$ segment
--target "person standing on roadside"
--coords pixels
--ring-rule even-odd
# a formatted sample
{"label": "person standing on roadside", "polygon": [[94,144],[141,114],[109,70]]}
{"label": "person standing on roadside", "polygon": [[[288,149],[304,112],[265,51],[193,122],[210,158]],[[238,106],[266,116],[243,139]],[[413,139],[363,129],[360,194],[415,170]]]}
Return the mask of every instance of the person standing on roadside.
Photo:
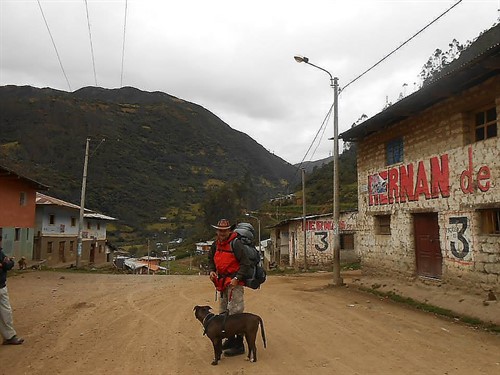
{"label": "person standing on roadside", "polygon": [[[214,283],[216,289],[220,294],[220,313],[226,312],[230,315],[244,312],[244,292],[245,278],[251,270],[251,265],[244,249],[244,245],[238,237],[237,233],[233,232],[229,220],[225,219],[220,219],[216,225],[212,225],[216,230],[216,240],[212,245],[208,255],[209,271],[210,280]],[[245,348],[243,342],[243,336],[237,334],[237,336],[229,338],[224,342],[222,348],[226,356],[240,355],[245,353]]]}
{"label": "person standing on roadside", "polygon": [[14,261],[5,255],[2,248],[2,232],[0,227],[0,332],[4,338],[3,345],[19,345],[23,343],[24,339],[17,337],[16,332],[13,326],[13,320],[8,291],[6,284],[7,280],[7,271],[14,267]]}

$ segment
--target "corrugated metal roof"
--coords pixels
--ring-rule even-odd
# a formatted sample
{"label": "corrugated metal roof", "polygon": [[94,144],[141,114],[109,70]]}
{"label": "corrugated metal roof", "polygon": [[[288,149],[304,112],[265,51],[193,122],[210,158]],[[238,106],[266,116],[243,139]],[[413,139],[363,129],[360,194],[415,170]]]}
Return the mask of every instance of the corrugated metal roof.
{"label": "corrugated metal roof", "polygon": [[466,49],[461,54],[459,58],[451,63],[445,68],[429,83],[424,86],[418,91],[402,99],[371,118],[339,135],[345,141],[357,141],[414,115],[437,103],[499,74],[500,70],[500,24],[487,31]]}
{"label": "corrugated metal roof", "polygon": [[34,187],[35,189],[40,190],[46,191],[49,187],[48,186],[36,181],[29,178],[23,176],[14,171],[9,169],[9,168],[2,166],[0,166],[0,177],[6,177],[15,178],[23,180]]}
{"label": "corrugated metal roof", "polygon": [[[266,227],[268,229],[274,228],[285,225],[291,222],[296,221],[301,221],[303,220],[303,216],[299,216],[301,217],[290,218],[282,221],[272,226]],[[306,215],[305,219],[307,220],[325,217],[332,217],[332,213],[327,213],[329,214],[310,215],[308,216]]]}
{"label": "corrugated metal roof", "polygon": [[[36,195],[36,205],[54,205],[62,207],[66,207],[71,209],[80,210],[80,206],[57,198],[53,197],[37,192]],[[104,220],[113,221],[118,219],[84,208],[84,218]]]}
{"label": "corrugated metal roof", "polygon": [[[45,205],[54,205],[59,206],[66,207],[79,210],[81,206],[73,204],[60,199],[55,198],[38,192],[36,194],[36,204]],[[90,211],[87,208],[86,211]]]}

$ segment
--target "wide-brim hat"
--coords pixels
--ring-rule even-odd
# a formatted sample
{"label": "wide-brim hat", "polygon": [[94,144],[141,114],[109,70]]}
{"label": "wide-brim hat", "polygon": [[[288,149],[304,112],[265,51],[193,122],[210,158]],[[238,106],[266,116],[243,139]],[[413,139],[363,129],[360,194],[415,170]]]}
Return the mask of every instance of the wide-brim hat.
{"label": "wide-brim hat", "polygon": [[227,219],[220,219],[217,224],[218,225],[212,225],[215,229],[222,230],[227,230],[231,229],[231,225],[229,220]]}

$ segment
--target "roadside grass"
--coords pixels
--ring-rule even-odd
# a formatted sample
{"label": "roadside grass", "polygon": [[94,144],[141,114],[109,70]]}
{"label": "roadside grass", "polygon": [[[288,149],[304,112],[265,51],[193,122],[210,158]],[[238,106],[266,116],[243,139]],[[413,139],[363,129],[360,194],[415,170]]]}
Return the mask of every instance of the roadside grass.
{"label": "roadside grass", "polygon": [[403,304],[415,309],[427,312],[459,322],[494,333],[500,333],[500,326],[492,323],[485,322],[477,318],[463,315],[459,315],[448,309],[446,309],[423,302],[417,301],[409,297],[401,296],[391,291],[387,292],[376,290],[377,286],[375,284],[372,288],[359,286],[358,289],[375,295],[379,297],[386,298],[392,301]]}

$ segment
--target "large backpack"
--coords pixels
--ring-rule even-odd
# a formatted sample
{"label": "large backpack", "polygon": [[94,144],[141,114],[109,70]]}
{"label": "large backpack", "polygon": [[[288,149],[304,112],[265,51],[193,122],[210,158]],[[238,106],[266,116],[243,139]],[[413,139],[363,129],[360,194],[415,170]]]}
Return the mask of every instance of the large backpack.
{"label": "large backpack", "polygon": [[254,230],[252,225],[248,223],[239,223],[234,230],[234,232],[238,233],[238,237],[244,246],[245,252],[251,264],[251,269],[245,280],[245,285],[250,288],[255,289],[260,288],[260,285],[264,283],[266,279],[266,273],[263,267],[260,253],[253,244],[254,236]]}

